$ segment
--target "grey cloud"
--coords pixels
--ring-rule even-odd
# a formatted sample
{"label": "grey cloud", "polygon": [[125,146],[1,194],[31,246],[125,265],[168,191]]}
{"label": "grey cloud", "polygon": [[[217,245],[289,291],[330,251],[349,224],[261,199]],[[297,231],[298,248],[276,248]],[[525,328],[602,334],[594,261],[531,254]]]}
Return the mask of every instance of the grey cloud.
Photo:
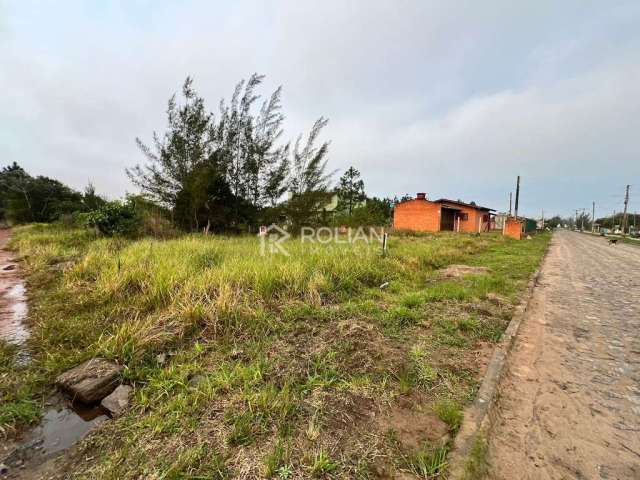
{"label": "grey cloud", "polygon": [[80,189],[91,178],[99,189],[114,197],[131,189],[123,169],[142,160],[133,140],[137,136],[149,139],[153,130],[163,130],[166,101],[189,73],[214,111],[221,96],[228,97],[236,81],[254,71],[268,74],[264,93],[283,83],[287,136],[295,137],[322,114],[332,119],[324,135],[332,140],[330,163],[340,170],[353,164],[362,171],[370,193],[391,195],[425,189],[439,195],[473,199],[501,208],[517,174],[523,175],[523,208],[529,214],[581,207],[605,192],[609,197],[628,182],[640,184],[634,137],[639,110],[638,53],[640,49],[640,7],[634,2],[460,2],[453,8],[449,2],[263,2],[166,4],[79,2],[61,9],[52,4],[12,2],[0,6],[0,90],[0,164],[18,160],[34,172],[55,176]]}

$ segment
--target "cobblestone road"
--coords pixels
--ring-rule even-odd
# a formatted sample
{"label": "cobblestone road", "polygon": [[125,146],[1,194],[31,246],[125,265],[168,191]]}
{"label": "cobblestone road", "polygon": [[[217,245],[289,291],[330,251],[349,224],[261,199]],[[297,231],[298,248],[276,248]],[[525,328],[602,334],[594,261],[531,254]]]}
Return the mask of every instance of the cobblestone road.
{"label": "cobblestone road", "polygon": [[542,479],[640,479],[640,247],[622,244],[609,245],[604,238],[563,231],[554,234],[550,250],[542,268],[542,274],[512,351],[500,388],[493,431],[489,435],[490,478],[509,480]]}

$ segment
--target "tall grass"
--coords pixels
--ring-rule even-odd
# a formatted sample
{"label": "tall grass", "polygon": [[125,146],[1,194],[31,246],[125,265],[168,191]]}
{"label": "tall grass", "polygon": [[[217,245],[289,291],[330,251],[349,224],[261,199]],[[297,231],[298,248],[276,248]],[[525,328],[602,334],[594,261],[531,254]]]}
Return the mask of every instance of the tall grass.
{"label": "tall grass", "polygon": [[[55,353],[61,345],[86,355],[101,354],[128,362],[141,360],[197,330],[210,336],[255,334],[271,328],[276,314],[287,304],[294,302],[317,306],[332,302],[344,295],[353,295],[363,289],[380,285],[390,275],[397,275],[400,270],[396,262],[382,258],[376,245],[304,244],[297,240],[288,241],[286,248],[290,255],[260,254],[259,239],[251,237],[210,237],[195,235],[164,241],[146,239],[137,241],[97,238],[85,230],[69,230],[54,226],[37,225],[18,229],[13,244],[24,258],[28,269],[43,282],[52,277],[47,266],[63,261],[74,261],[66,269],[59,286],[45,301],[39,303],[34,315],[42,332],[39,349],[53,356],[49,360],[56,363]],[[64,352],[65,357],[75,361],[78,356]]]}
{"label": "tall grass", "polygon": [[[62,261],[76,261],[66,271],[57,294],[39,307],[43,316],[56,309],[72,313],[60,323],[50,318],[40,325],[49,332],[43,336],[85,351],[87,355],[98,353],[126,361],[138,360],[199,329],[213,336],[254,334],[271,328],[275,314],[294,301],[316,307],[348,297],[392,279],[406,279],[447,264],[486,247],[486,243],[469,237],[449,236],[430,241],[407,239],[391,244],[392,255],[381,257],[379,245],[360,242],[352,245],[305,243],[295,239],[286,242],[285,247],[289,255],[275,254],[261,255],[259,240],[253,237],[208,237],[196,234],[165,241],[146,239],[137,241],[97,238],[90,231],[66,229],[55,226],[37,225],[18,229],[13,244],[23,255],[29,270],[43,273],[49,265]],[[52,345],[45,341],[42,347],[49,352]]]}
{"label": "tall grass", "polygon": [[[282,476],[291,469],[317,476],[346,474],[340,448],[325,448],[321,441],[348,437],[334,424],[328,424],[315,406],[319,398],[334,398],[336,406],[344,395],[363,396],[382,408],[399,395],[410,396],[415,389],[436,400],[439,394],[461,403],[436,404],[434,411],[455,430],[459,422],[458,405],[462,406],[473,384],[459,357],[446,350],[472,348],[477,340],[498,339],[504,325],[503,312],[477,314],[467,311],[491,291],[514,299],[544,250],[545,238],[520,243],[497,235],[474,236],[449,234],[390,238],[388,255],[382,256],[379,244],[318,244],[292,239],[283,244],[289,255],[262,254],[258,238],[192,235],[165,240],[130,240],[98,238],[93,232],[56,226],[34,225],[16,229],[12,245],[22,256],[29,280],[32,365],[19,372],[11,362],[13,351],[1,348],[0,390],[17,385],[3,380],[19,373],[24,380],[18,395],[0,397],[0,422],[8,426],[33,421],[55,375],[89,357],[100,355],[125,364],[125,379],[137,387],[133,413],[115,423],[117,447],[106,433],[95,437],[98,452],[110,452],[100,464],[86,466],[88,478],[136,478],[143,469],[165,479],[204,472],[214,478],[228,478],[227,466],[250,462],[254,470]],[[445,450],[417,453],[405,468],[422,477],[441,473]],[[452,263],[487,265],[492,272],[458,279],[443,279],[436,270]],[[134,461],[131,454],[145,442],[152,442],[170,458],[153,455]],[[208,445],[191,448],[195,433]],[[214,432],[201,430],[209,425],[208,416],[213,415]],[[167,364],[157,363],[157,353],[167,354]]]}
{"label": "tall grass", "polygon": [[[467,298],[472,291],[487,290],[496,282],[493,278],[472,280],[475,286],[451,282],[440,283],[415,291],[438,268],[464,259],[491,246],[506,244],[499,236],[477,238],[464,235],[446,234],[423,238],[392,238],[388,257],[382,257],[378,243],[322,244],[289,240],[284,245],[289,255],[275,254],[262,255],[258,238],[190,235],[168,240],[143,239],[136,241],[96,237],[92,231],[49,225],[33,225],[16,229],[12,245],[23,257],[33,285],[36,299],[32,317],[37,341],[33,345],[51,375],[87,357],[98,354],[117,359],[135,368],[169,346],[178,343],[196,332],[209,338],[226,337],[248,338],[267,334],[276,328],[294,305],[312,309],[356,298],[364,291],[374,292],[383,282],[392,282],[391,292],[409,290],[397,307],[392,305],[384,315],[387,324],[401,327],[413,324],[420,317],[419,308],[424,302]],[[67,262],[62,276],[49,268],[58,262]],[[53,283],[57,288],[39,288]]]}

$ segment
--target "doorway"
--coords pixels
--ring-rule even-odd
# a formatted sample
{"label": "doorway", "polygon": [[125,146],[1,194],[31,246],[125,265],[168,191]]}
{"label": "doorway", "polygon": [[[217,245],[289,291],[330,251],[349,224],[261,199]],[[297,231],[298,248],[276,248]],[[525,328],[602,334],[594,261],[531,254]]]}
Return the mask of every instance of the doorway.
{"label": "doorway", "polygon": [[448,208],[441,208],[441,220],[440,231],[455,231],[455,221],[457,214],[457,210]]}

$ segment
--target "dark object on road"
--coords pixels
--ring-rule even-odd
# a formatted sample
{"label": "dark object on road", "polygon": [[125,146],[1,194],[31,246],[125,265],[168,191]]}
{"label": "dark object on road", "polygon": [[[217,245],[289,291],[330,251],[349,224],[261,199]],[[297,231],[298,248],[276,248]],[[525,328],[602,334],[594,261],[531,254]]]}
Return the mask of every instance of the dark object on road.
{"label": "dark object on road", "polygon": [[610,245],[616,245],[618,241],[618,239],[609,239],[609,241],[608,241]]}

